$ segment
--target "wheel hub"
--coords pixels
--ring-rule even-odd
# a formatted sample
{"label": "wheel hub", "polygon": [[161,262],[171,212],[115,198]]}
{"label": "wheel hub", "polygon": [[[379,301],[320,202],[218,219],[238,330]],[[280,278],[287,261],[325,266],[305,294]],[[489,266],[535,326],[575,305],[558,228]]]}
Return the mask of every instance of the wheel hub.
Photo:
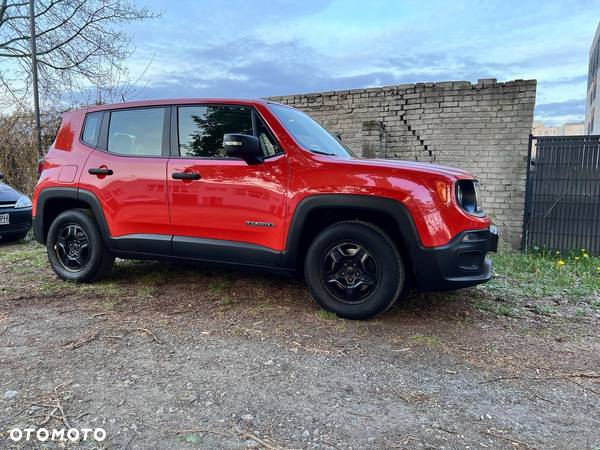
{"label": "wheel hub", "polygon": [[335,246],[326,253],[323,260],[323,277],[327,288],[335,297],[344,302],[351,303],[360,302],[370,295],[376,287],[379,276],[379,270],[375,258],[359,244],[347,242]]}

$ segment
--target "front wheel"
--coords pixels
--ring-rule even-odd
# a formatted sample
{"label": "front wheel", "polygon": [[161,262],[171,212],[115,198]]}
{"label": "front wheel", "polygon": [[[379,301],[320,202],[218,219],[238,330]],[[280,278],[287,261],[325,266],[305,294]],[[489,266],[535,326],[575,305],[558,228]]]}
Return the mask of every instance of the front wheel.
{"label": "front wheel", "polygon": [[62,213],[51,223],[47,238],[47,252],[49,261],[56,274],[62,279],[71,281],[86,282],[93,281],[107,274],[111,269],[114,262],[114,257],[107,250],[95,222],[85,210],[71,210]]}
{"label": "front wheel", "polygon": [[311,245],[306,255],[304,272],[308,287],[318,304],[325,309],[331,311],[344,318],[351,319],[367,319],[386,311],[399,296],[404,286],[405,278],[404,266],[401,256],[393,242],[380,228],[364,222],[353,221],[338,223],[330,226],[321,232]]}

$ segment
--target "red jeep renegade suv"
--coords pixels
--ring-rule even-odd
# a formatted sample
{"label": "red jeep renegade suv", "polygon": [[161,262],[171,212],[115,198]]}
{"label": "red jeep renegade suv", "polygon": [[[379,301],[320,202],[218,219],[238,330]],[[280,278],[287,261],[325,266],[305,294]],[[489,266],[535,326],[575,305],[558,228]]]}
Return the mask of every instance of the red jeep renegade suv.
{"label": "red jeep renegade suv", "polygon": [[480,206],[478,182],[465,171],[421,163],[357,158],[341,142],[304,113],[284,105],[258,100],[195,99],[150,101],[97,106],[64,114],[57,137],[40,167],[41,174],[34,196],[34,232],[37,240],[46,245],[50,264],[61,279],[88,282],[109,273],[115,258],[198,260],[303,274],[311,292],[320,306],[350,320],[369,318],[388,309],[407,286],[422,290],[446,290],[476,285],[491,279],[491,263],[486,254],[497,249],[498,232]]}

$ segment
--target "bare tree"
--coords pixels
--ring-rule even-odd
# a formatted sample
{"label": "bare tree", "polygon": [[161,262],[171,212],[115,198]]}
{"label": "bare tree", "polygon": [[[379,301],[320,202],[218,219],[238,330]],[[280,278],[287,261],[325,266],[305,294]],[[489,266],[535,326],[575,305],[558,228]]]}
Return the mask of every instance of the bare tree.
{"label": "bare tree", "polygon": [[[65,94],[91,87],[95,89],[109,87],[114,88],[115,80],[123,80],[126,69],[123,63],[128,55],[129,35],[123,31],[124,25],[149,18],[157,17],[156,13],[144,6],[137,6],[133,0],[35,0],[36,37],[40,87],[42,97],[51,102],[65,99]],[[30,84],[31,60],[28,0],[0,0],[0,93],[22,106]]]}

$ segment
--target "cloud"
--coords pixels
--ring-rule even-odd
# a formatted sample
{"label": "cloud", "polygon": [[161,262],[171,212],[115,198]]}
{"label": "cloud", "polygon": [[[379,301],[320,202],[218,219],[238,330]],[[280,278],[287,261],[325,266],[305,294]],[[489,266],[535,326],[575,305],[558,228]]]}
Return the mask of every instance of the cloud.
{"label": "cloud", "polygon": [[583,121],[586,107],[584,99],[572,99],[567,101],[539,104],[535,106],[535,115],[536,119],[554,125],[570,122],[576,122]]}
{"label": "cloud", "polygon": [[561,78],[550,80],[543,80],[538,83],[543,86],[552,87],[560,87],[560,86],[576,84],[583,83],[587,85],[588,76],[587,73],[582,73],[582,74],[570,77]]}
{"label": "cloud", "polygon": [[[143,71],[151,57],[155,58],[133,99],[176,97],[256,97],[427,81],[470,80],[493,77],[498,79],[535,78],[538,82],[536,118],[557,120],[566,114],[570,117],[584,114],[568,102],[585,97],[588,50],[598,22],[589,12],[592,5],[586,2],[569,4],[556,0],[548,0],[542,8],[531,3],[516,0],[462,1],[450,3],[439,1],[425,3],[416,0],[377,2],[369,4],[359,0],[332,0],[316,2],[301,0],[269,0],[257,1],[235,0],[225,3],[217,0],[165,2],[150,0],[166,14],[159,22],[149,22],[132,28],[137,52],[131,60],[132,78]],[[562,104],[569,112],[548,106]]]}

